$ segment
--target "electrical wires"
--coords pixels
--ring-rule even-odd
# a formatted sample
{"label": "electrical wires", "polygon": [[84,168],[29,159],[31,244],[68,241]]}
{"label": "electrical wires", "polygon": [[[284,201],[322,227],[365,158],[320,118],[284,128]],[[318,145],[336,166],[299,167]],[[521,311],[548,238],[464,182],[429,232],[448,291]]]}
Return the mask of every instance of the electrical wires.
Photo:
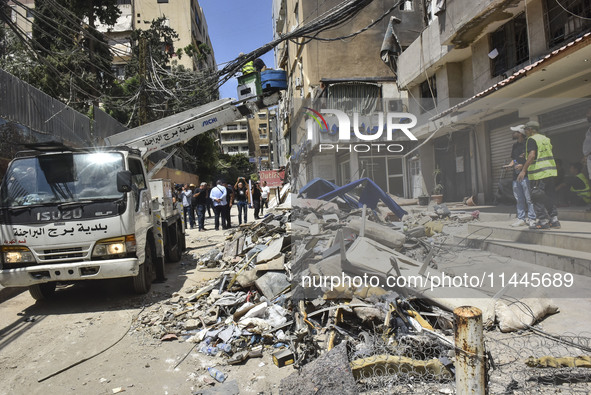
{"label": "electrical wires", "polygon": [[[230,62],[217,73],[218,80],[217,87],[221,86],[239,72],[246,63],[255,59],[268,52],[282,42],[299,38],[317,39],[318,34],[343,24],[349,21],[371,2],[371,0],[347,0],[334,7],[320,16],[286,34],[282,35],[278,38],[259,48]],[[360,35],[361,31],[355,33]]]}

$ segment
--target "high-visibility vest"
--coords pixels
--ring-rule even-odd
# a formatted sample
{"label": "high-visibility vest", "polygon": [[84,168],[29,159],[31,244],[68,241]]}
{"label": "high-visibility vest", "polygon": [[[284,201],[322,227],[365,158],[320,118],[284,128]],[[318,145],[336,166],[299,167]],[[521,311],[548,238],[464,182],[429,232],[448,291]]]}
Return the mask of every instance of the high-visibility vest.
{"label": "high-visibility vest", "polygon": [[253,72],[255,72],[254,62],[253,61],[249,61],[243,66],[241,70],[243,75],[249,74]]}
{"label": "high-visibility vest", "polygon": [[527,147],[527,143],[531,138],[537,143],[537,156],[535,160],[528,168],[528,178],[531,180],[538,180],[557,176],[557,170],[555,161],[552,152],[552,145],[549,138],[540,134],[531,135],[526,142],[526,157],[529,152]]}
{"label": "high-visibility vest", "polygon": [[576,189],[573,187],[570,188],[571,191],[576,193],[584,202],[588,204],[591,203],[591,188],[589,183],[587,179],[583,173],[579,173],[577,176],[584,184],[584,188],[582,189]]}

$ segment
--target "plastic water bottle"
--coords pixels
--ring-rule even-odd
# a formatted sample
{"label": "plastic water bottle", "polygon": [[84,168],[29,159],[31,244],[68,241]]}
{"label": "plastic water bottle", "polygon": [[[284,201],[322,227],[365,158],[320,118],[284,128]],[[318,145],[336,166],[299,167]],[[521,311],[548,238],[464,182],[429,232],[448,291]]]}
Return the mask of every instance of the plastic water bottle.
{"label": "plastic water bottle", "polygon": [[212,355],[216,355],[218,351],[218,348],[216,347],[206,346],[202,346],[200,350],[201,353],[212,356]]}
{"label": "plastic water bottle", "polygon": [[212,377],[216,380],[221,383],[225,381],[226,377],[227,377],[225,373],[222,372],[215,368],[211,367],[207,369],[211,377]]}
{"label": "plastic water bottle", "polygon": [[217,345],[218,348],[224,352],[228,354],[229,354],[232,352],[232,348],[230,344],[222,343],[221,343]]}

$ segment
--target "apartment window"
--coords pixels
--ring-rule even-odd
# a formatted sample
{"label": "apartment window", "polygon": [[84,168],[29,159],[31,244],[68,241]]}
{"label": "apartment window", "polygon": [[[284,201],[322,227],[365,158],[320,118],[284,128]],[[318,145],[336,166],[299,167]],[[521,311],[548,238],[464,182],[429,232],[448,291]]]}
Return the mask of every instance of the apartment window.
{"label": "apartment window", "polygon": [[545,19],[548,36],[549,47],[552,48],[591,30],[591,3],[587,0],[545,0],[546,19]]}
{"label": "apartment window", "polygon": [[168,0],[157,0],[157,3],[168,3]]}
{"label": "apartment window", "polygon": [[117,5],[131,5],[131,0],[117,0]]}
{"label": "apartment window", "polygon": [[505,24],[491,34],[490,38],[491,48],[489,55],[491,59],[491,71],[493,77],[500,75],[529,59],[529,52],[526,20],[525,13],[521,13],[509,22]]}
{"label": "apartment window", "polygon": [[299,2],[296,2],[296,4],[294,10],[294,14],[296,23],[299,24]]}
{"label": "apartment window", "polygon": [[437,99],[436,79],[435,75],[426,80],[420,84],[420,93],[422,109],[422,112],[425,112],[435,108]]}
{"label": "apartment window", "polygon": [[27,9],[26,12],[26,18],[32,18],[34,17],[33,13],[31,9]]}

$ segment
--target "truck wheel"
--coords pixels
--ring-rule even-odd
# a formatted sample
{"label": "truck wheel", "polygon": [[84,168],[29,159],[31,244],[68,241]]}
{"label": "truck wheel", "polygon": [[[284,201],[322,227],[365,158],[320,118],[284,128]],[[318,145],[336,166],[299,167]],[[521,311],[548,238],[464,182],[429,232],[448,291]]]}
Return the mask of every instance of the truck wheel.
{"label": "truck wheel", "polygon": [[178,222],[175,227],[176,237],[176,245],[170,246],[166,249],[167,255],[167,262],[177,262],[181,260],[185,242],[184,239],[185,237],[182,231],[181,225]]}
{"label": "truck wheel", "polygon": [[145,294],[150,290],[152,281],[154,277],[154,256],[152,246],[152,244],[149,240],[146,245],[145,259],[144,263],[140,265],[138,275],[133,277],[133,288],[136,293],[141,294]]}
{"label": "truck wheel", "polygon": [[45,283],[37,284],[29,286],[29,291],[32,297],[36,300],[42,300],[50,297],[54,295],[56,288],[56,283],[54,282]]}

